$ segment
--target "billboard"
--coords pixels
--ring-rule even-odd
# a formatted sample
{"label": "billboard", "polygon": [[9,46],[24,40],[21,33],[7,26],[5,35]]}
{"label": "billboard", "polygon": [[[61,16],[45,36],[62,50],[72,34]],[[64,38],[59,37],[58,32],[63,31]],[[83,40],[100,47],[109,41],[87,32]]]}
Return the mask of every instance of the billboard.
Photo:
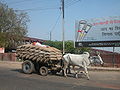
{"label": "billboard", "polygon": [[[113,16],[115,17],[110,17],[102,18],[94,19],[86,20],[76,21],[75,36],[75,41],[77,45],[76,45],[77,47],[82,46],[87,46],[87,41],[88,43],[88,47],[90,43],[91,45],[90,44],[91,48],[93,45],[93,47],[97,45],[97,47],[102,46],[120,46],[118,42],[120,42],[120,16]],[[104,41],[104,45],[103,43]],[[110,44],[111,43],[113,44]]]}

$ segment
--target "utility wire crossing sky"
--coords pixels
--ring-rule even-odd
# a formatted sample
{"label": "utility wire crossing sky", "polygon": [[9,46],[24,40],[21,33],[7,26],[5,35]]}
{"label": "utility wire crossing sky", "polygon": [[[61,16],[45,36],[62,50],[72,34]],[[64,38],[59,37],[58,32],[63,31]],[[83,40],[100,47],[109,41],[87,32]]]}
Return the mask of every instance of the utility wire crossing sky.
{"label": "utility wire crossing sky", "polygon": [[[23,11],[27,12],[30,20],[30,23],[28,23],[28,36],[42,39],[47,40],[56,40],[61,41],[62,39],[62,24],[61,5],[61,0],[0,0],[5,3],[9,6],[9,7],[14,9],[15,10]],[[120,0],[65,0],[65,40],[74,40],[75,36],[75,20],[83,20],[95,18],[99,18],[113,16],[119,16],[120,14]]]}

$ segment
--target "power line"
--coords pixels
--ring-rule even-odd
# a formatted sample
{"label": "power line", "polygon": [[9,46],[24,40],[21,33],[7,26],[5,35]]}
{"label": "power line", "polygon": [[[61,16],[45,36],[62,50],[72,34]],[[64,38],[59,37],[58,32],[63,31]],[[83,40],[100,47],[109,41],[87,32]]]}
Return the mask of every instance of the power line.
{"label": "power line", "polygon": [[60,18],[61,14],[61,12],[57,19],[50,32],[50,41],[52,38],[52,32],[55,28]]}
{"label": "power line", "polygon": [[14,4],[26,2],[31,1],[33,0],[22,0],[22,1],[10,2],[7,4]]}
{"label": "power line", "polygon": [[67,8],[75,4],[80,1],[82,0],[75,0],[73,1],[72,1],[66,4],[66,6]]}
{"label": "power line", "polygon": [[54,30],[60,18],[61,14],[61,12],[57,19],[54,25],[51,30],[52,32]]}
{"label": "power line", "polygon": [[[37,4],[35,3],[40,4],[42,4],[47,1],[48,2],[50,0],[20,0],[22,1],[10,2],[7,4],[17,6],[26,5],[30,5],[27,3],[33,4]],[[22,3],[22,4],[21,5],[21,3]]]}
{"label": "power line", "polygon": [[65,3],[66,6],[68,4],[71,3],[72,0],[66,0]]}
{"label": "power line", "polygon": [[[22,1],[11,2],[9,2],[7,3],[12,5],[13,4],[18,4],[26,2],[32,2],[35,0],[21,0]],[[40,2],[46,1],[44,0],[36,0],[35,1]]]}
{"label": "power line", "polygon": [[14,10],[17,11],[33,11],[46,10],[50,10],[55,9],[59,9],[59,7],[55,7],[45,8],[38,7],[36,8],[32,8],[20,10]]}
{"label": "power line", "polygon": [[65,6],[69,4],[73,3],[73,0],[68,0],[65,2]]}
{"label": "power line", "polygon": [[67,4],[66,7],[69,7],[75,4],[80,1],[82,0],[74,0],[74,1]]}

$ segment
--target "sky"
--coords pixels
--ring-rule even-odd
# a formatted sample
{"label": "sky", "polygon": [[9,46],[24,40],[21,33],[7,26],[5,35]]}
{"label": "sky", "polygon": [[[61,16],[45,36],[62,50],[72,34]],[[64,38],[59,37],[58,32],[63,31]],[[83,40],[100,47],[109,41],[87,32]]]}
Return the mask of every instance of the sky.
{"label": "sky", "polygon": [[[52,40],[56,40],[61,41],[62,39],[62,17],[60,8],[61,6],[61,0],[0,0],[5,3],[9,6],[9,7],[14,9],[15,10],[24,10],[28,14],[30,21],[28,24],[28,36],[31,37],[47,40],[51,39],[50,38],[50,32],[52,32]],[[75,21],[78,20],[97,18],[113,16],[119,16],[120,14],[120,0],[65,0],[65,40],[74,40],[75,38]]]}

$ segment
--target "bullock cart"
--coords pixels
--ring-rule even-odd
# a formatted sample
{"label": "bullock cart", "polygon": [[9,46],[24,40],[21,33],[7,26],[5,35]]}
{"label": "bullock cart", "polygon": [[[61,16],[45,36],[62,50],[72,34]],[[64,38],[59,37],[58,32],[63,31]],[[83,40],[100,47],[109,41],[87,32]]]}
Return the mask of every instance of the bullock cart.
{"label": "bullock cart", "polygon": [[55,48],[48,46],[44,47],[32,45],[31,44],[27,44],[25,45],[19,46],[17,49],[17,57],[22,60],[23,60],[22,67],[23,72],[27,74],[29,74],[35,71],[39,72],[39,74],[42,74],[40,75],[45,76],[50,72],[53,74],[56,74],[58,71],[59,73],[62,68],[61,65],[62,55],[61,51]]}

